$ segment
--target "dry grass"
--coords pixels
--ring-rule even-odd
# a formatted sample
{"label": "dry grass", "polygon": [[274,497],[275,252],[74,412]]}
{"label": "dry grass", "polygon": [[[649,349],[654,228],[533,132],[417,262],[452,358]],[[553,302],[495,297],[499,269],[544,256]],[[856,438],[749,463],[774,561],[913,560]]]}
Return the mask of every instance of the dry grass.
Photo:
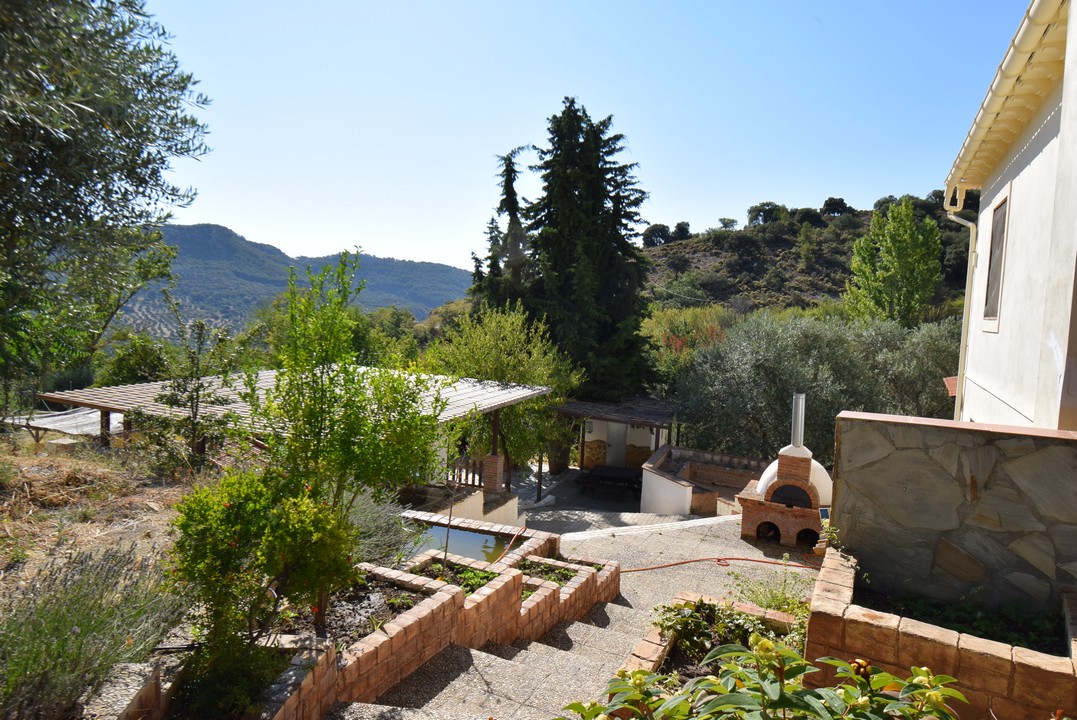
{"label": "dry grass", "polygon": [[175,515],[174,507],[189,487],[186,482],[166,481],[147,475],[142,467],[126,459],[123,450],[99,452],[87,444],[70,454],[46,454],[47,436],[39,446],[25,432],[0,439],[0,593],[32,575],[61,541],[84,550],[130,542],[141,548],[166,548],[171,545],[170,524]]}

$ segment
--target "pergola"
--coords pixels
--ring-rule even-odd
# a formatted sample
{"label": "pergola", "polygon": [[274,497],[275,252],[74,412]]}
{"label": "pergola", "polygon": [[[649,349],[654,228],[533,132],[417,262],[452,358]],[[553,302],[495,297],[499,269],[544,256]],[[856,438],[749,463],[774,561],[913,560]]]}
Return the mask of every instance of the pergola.
{"label": "pergola", "polygon": [[[162,404],[158,398],[168,391],[169,381],[155,382],[73,390],[38,394],[38,398],[44,402],[94,409],[100,412],[100,437],[102,444],[109,445],[111,418],[112,413],[125,413],[124,430],[128,433],[131,429],[127,413],[134,410],[157,416],[170,417],[186,414],[187,410]],[[472,379],[452,379],[441,376],[419,376],[437,381],[431,385],[442,385],[440,395],[445,404],[438,415],[438,421],[442,424],[464,417],[471,413],[490,414],[495,427],[499,421],[499,409],[550,393],[552,388]],[[249,423],[253,423],[250,406],[242,400],[238,391],[226,384],[220,376],[204,379],[214,392],[229,400],[228,404],[204,406],[203,412],[220,414],[231,413]],[[277,370],[268,370],[257,373],[255,387],[262,392],[274,386]],[[433,408],[434,389],[425,394],[424,401],[428,407]],[[495,445],[491,454],[498,455],[495,432]]]}
{"label": "pergola", "polygon": [[[661,430],[665,430],[670,438],[675,416],[673,407],[668,403],[650,398],[638,397],[623,400],[619,402],[571,401],[556,409],[563,416],[585,420],[598,420],[625,424],[631,426],[652,428],[656,430],[653,450],[657,450]],[[585,430],[581,427],[579,440],[582,459]]]}

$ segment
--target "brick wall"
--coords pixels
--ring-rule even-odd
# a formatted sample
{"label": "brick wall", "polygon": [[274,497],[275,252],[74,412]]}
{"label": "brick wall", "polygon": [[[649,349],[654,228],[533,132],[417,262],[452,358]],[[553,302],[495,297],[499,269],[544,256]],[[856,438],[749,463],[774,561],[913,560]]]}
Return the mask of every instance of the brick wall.
{"label": "brick wall", "polygon": [[821,522],[818,509],[790,507],[764,501],[758,494],[745,492],[737,496],[741,509],[741,538],[754,540],[757,536],[757,530],[762,523],[767,522],[774,524],[780,532],[780,543],[784,546],[796,546],[797,536],[802,530],[812,530],[818,537],[821,532]]}
{"label": "brick wall", "polygon": [[518,627],[518,639],[529,641],[536,640],[544,635],[562,620],[559,586],[553,582],[524,576],[524,587],[534,591],[527,599],[522,602]]}
{"label": "brick wall", "polygon": [[491,641],[503,644],[510,643],[515,640],[519,621],[523,576],[519,570],[502,565],[495,566],[490,563],[436,550],[427,551],[416,558],[408,569],[417,575],[432,562],[444,560],[452,565],[468,567],[483,571],[495,572],[499,575],[465,598],[455,625],[451,640],[454,644],[477,649]]}
{"label": "brick wall", "polygon": [[[852,603],[857,560],[829,548],[814,590],[807,632],[806,656],[810,659],[826,656],[868,659],[873,665],[906,678],[911,666],[927,666],[933,673],[953,675],[958,681],[954,686],[968,698],[969,704],[954,702],[953,707],[961,718],[984,718],[993,713],[997,720],[1021,720],[1052,717],[1059,708],[1072,716],[1077,712],[1077,673],[1070,657],[1053,656],[957,632],[912,619],[875,611]],[[820,664],[822,672],[806,675],[806,682],[815,687],[835,683],[834,668]],[[1077,610],[1077,599],[1071,602]]]}
{"label": "brick wall", "polygon": [[757,480],[760,475],[759,471],[695,462],[690,462],[685,465],[680,474],[684,478],[697,483],[703,483],[742,490],[751,480]]}
{"label": "brick wall", "polygon": [[450,644],[464,601],[464,590],[439,581],[413,575],[409,573],[361,564],[360,569],[392,582],[398,582],[412,589],[432,591],[433,595],[343,651],[337,677],[336,694],[338,700],[346,702],[371,702],[422,665]]}
{"label": "brick wall", "polygon": [[336,701],[337,665],[337,652],[331,644],[326,643],[324,647],[301,650],[293,656],[289,667],[281,676],[276,683],[267,690],[264,696],[266,704],[259,718],[277,720],[320,720]]}
{"label": "brick wall", "polygon": [[153,668],[147,681],[118,716],[117,720],[157,720],[163,717],[167,707],[166,695],[162,692],[160,668]]}

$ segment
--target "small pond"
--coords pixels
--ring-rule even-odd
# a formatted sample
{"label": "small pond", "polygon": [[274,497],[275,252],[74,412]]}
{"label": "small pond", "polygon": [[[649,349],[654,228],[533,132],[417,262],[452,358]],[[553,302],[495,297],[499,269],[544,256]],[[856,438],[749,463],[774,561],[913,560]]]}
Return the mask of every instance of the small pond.
{"label": "small pond", "polygon": [[[511,538],[453,528],[449,532],[448,552],[469,558],[490,562],[498,560],[505,551]],[[445,526],[429,526],[413,552],[414,556],[431,549],[445,550],[446,530]],[[522,537],[517,539],[518,545],[527,539]]]}

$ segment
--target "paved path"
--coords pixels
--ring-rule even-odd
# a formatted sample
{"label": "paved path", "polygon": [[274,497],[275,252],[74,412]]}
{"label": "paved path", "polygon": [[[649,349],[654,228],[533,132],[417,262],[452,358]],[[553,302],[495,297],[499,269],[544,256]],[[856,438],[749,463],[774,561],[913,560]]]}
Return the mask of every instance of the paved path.
{"label": "paved path", "polygon": [[678,591],[689,590],[721,597],[733,592],[736,576],[760,578],[782,570],[772,565],[734,562],[728,568],[711,560],[636,572],[631,570],[701,558],[742,557],[758,560],[781,560],[784,551],[776,546],[758,546],[739,539],[739,516],[671,522],[669,517],[585,510],[552,512],[540,509],[529,513],[528,527],[565,528],[561,543],[563,553],[589,558],[616,559],[622,563],[621,596],[613,603],[596,605],[582,621],[560,624],[538,642],[470,649],[450,647],[379,699],[378,704],[339,705],[330,716],[334,720],[431,720],[435,718],[467,718],[507,720],[548,720],[563,714],[562,707],[574,700],[591,700],[601,696],[607,682],[650,626],[655,606],[669,602]]}

